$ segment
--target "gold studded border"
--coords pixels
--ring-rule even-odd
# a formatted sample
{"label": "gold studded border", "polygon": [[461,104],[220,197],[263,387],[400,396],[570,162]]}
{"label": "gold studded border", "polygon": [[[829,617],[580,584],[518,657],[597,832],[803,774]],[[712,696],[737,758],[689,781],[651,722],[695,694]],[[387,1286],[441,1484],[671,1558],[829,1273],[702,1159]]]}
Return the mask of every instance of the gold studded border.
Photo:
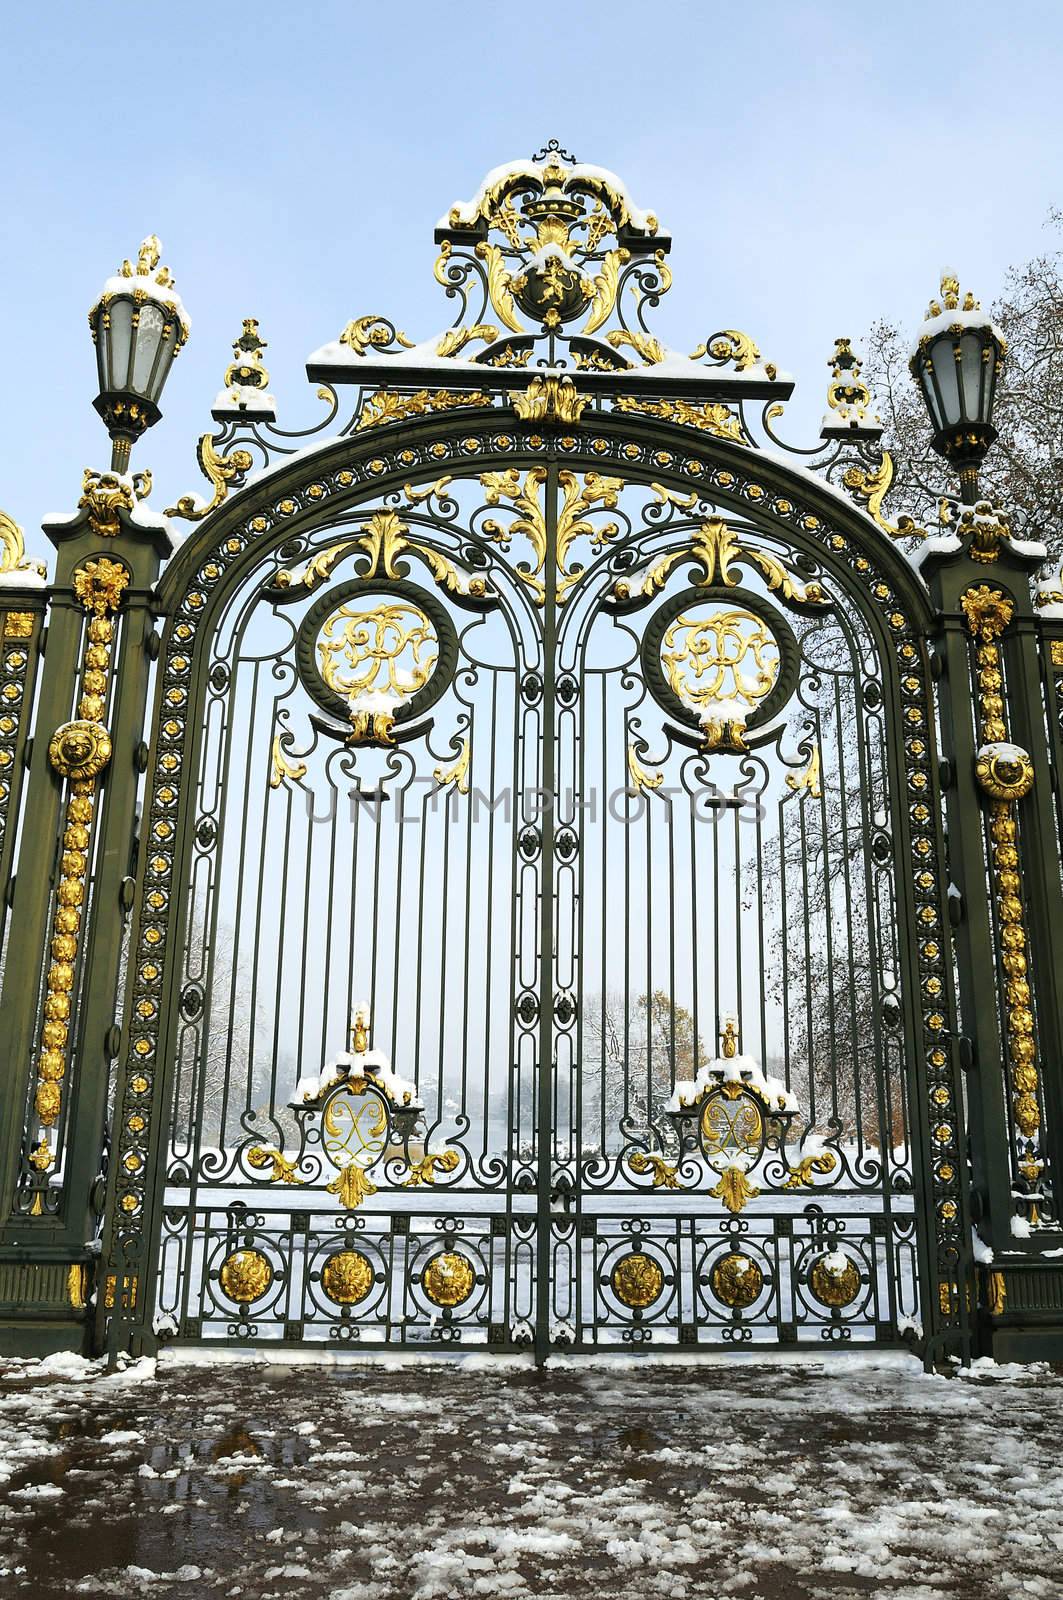
{"label": "gold studded border", "polygon": [[[1029,978],[1028,938],[1022,894],[1021,860],[1018,842],[1018,806],[1015,799],[1008,799],[982,775],[981,780],[990,796],[987,802],[988,851],[997,918],[1004,1005],[1004,1034],[1013,1128],[1012,1159],[1015,1175],[1035,1190],[1044,1172],[1040,1086]],[[973,643],[978,726],[983,745],[1006,740],[1003,662],[999,639],[1013,618],[1014,602],[1002,590],[983,585],[969,587],[960,600]],[[1031,1199],[1027,1221],[1039,1221],[1037,1202]]]}
{"label": "gold studded border", "polygon": [[20,1198],[31,1216],[42,1215],[46,1175],[56,1162],[55,1129],[60,1117],[70,1049],[76,967],[82,929],[97,778],[110,759],[111,745],[104,721],[115,633],[114,619],[130,577],[124,565],[104,557],[86,562],[74,575],[74,590],[88,615],[83,650],[77,719],[56,730],[49,743],[49,760],[57,775],[67,783],[60,874],[53,913],[44,1003],[36,1060],[32,1115],[35,1122]]}

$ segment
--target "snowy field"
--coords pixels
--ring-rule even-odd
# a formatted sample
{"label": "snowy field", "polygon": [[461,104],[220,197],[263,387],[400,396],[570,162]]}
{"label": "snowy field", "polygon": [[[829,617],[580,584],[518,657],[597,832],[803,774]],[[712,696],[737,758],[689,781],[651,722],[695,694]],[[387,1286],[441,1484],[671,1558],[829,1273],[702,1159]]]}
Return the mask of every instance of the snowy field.
{"label": "snowy field", "polygon": [[590,1365],[558,1361],[542,1374],[515,1360],[263,1363],[142,1361],[111,1377],[73,1356],[0,1364],[0,1595],[229,1597],[233,1600],[445,1600],[454,1595],[513,1600],[723,1600],[1059,1600],[1063,1595],[1063,1370],[980,1366],[951,1378],[927,1376],[906,1356],[769,1359],[731,1355],[685,1363],[622,1358]]}

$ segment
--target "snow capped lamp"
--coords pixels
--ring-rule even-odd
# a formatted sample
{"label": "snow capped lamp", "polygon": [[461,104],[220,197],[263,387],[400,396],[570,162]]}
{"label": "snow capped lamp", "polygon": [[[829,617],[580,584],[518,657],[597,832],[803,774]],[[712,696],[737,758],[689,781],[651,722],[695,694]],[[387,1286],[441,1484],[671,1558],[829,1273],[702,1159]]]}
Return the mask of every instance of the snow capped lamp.
{"label": "snow capped lamp", "polygon": [[1007,349],[1004,336],[968,291],[961,299],[958,277],[946,271],[941,278],[941,300],[932,300],[910,359],[910,370],[920,389],[933,427],[933,447],[958,470],[964,504],[974,504],[977,497],[977,475],[983,459],[997,437],[992,418],[997,377]]}
{"label": "snow capped lamp", "polygon": [[142,242],[135,267],[126,259],[118,273],[107,280],[99,298],[88,314],[96,350],[100,392],[93,404],[106,424],[112,443],[112,471],[125,472],[132,446],[143,432],[160,419],[159,399],[172,362],[189,335],[190,324],[168,268],[160,265],[161,245],[154,235]]}

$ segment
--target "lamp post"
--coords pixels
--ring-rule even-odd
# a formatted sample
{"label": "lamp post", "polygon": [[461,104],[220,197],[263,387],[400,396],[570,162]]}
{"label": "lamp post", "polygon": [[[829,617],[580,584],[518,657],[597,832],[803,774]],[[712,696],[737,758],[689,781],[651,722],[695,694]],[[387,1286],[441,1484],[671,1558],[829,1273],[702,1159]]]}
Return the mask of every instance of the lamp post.
{"label": "lamp post", "polygon": [[171,363],[189,335],[190,324],[168,268],[160,267],[161,245],[154,235],[142,242],[135,267],[126,259],[117,275],[109,278],[88,316],[96,349],[100,391],[93,405],[106,424],[112,443],[111,471],[125,472],[133,443],[161,417],[158,403]]}
{"label": "lamp post", "polygon": [[958,470],[963,504],[973,505],[977,498],[977,475],[983,459],[997,437],[992,418],[997,376],[1006,352],[1006,340],[969,292],[961,299],[958,279],[950,273],[942,274],[941,301],[932,300],[909,365],[922,394],[933,428],[933,447]]}

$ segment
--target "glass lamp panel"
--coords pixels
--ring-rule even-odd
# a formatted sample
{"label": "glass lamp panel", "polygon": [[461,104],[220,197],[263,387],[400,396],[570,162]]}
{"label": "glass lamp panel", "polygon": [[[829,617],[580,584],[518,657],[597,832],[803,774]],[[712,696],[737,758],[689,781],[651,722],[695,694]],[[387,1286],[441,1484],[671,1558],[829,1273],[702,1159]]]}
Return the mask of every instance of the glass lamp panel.
{"label": "glass lamp panel", "polygon": [[111,332],[105,317],[105,313],[102,307],[94,311],[93,326],[96,334],[95,345],[99,390],[104,393],[110,386],[111,358]]}
{"label": "glass lamp panel", "polygon": [[959,364],[960,384],[962,392],[963,418],[968,421],[989,422],[987,413],[988,387],[983,382],[984,367],[982,353],[985,346],[984,336],[980,332],[972,331],[964,334],[960,341],[961,359]]}
{"label": "glass lamp panel", "polygon": [[937,382],[939,414],[933,419],[939,430],[955,426],[961,417],[960,394],[953,339],[946,337],[934,342],[931,348],[935,378]]}
{"label": "glass lamp panel", "polygon": [[127,389],[132,343],[132,302],[124,298],[113,300],[110,307],[109,369],[102,388],[107,391],[121,391]]}
{"label": "glass lamp panel", "polygon": [[151,392],[148,397],[157,404],[159,399],[176,352],[178,328],[176,322],[171,321],[166,324],[159,349],[157,362],[151,382]]}
{"label": "glass lamp panel", "polygon": [[164,315],[160,307],[150,302],[141,307],[136,337],[131,387],[134,393],[154,399],[151,382],[158,352],[163,338]]}

